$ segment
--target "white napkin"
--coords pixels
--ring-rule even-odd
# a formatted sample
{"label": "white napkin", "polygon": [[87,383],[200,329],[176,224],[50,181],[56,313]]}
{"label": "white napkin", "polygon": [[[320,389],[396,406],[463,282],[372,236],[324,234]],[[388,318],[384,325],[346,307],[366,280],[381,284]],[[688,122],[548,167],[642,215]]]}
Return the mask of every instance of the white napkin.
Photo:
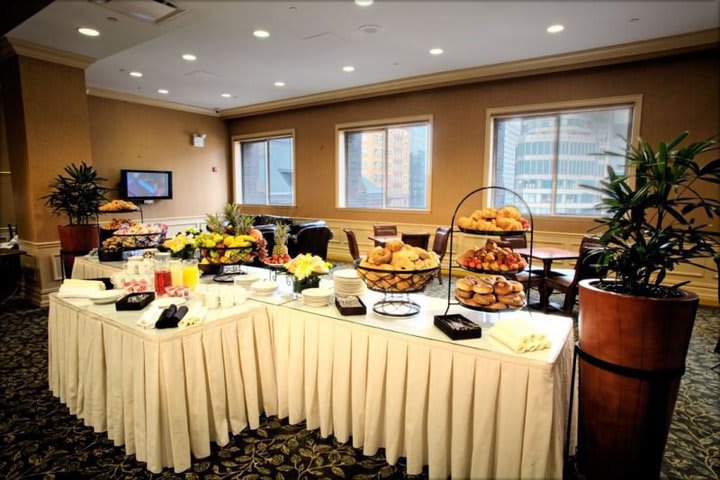
{"label": "white napkin", "polygon": [[93,280],[71,279],[65,279],[60,287],[75,288],[85,288],[95,290],[105,290],[105,284],[101,281]]}
{"label": "white napkin", "polygon": [[154,329],[160,314],[164,309],[164,307],[154,306],[156,305],[150,305],[146,311],[144,312],[136,323],[136,325],[142,328],[147,329]]}
{"label": "white napkin", "polygon": [[551,347],[551,343],[547,336],[539,331],[522,318],[509,318],[497,322],[493,328],[489,330],[489,334],[496,339],[510,348],[517,353],[522,353],[547,349]]}
{"label": "white napkin", "polygon": [[193,325],[199,325],[203,323],[208,313],[208,308],[205,307],[199,304],[195,304],[190,307],[187,313],[179,323],[177,327],[184,328]]}
{"label": "white napkin", "polygon": [[[79,284],[73,283],[69,284],[63,283],[58,292],[58,296],[62,298],[88,298],[94,295],[98,292],[105,290],[104,284],[101,282],[91,282],[87,284]],[[96,283],[100,283],[99,287]]]}

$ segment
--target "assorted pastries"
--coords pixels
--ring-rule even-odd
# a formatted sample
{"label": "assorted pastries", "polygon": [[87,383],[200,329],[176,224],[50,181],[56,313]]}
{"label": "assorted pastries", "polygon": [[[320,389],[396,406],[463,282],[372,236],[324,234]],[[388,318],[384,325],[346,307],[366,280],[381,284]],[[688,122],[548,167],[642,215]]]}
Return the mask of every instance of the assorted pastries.
{"label": "assorted pastries", "polygon": [[[379,290],[394,292],[399,292],[422,289],[433,278],[435,271],[416,273],[421,270],[434,269],[440,265],[436,253],[406,244],[399,240],[386,243],[385,247],[374,247],[358,265],[358,273],[369,288]],[[400,271],[406,271],[409,273],[396,273]],[[387,270],[387,273],[376,270]]]}
{"label": "assorted pastries", "polygon": [[500,232],[507,231],[524,231],[529,229],[529,222],[523,217],[517,207],[513,206],[507,206],[499,209],[491,208],[476,210],[472,213],[470,217],[462,216],[458,219],[458,226],[464,229],[482,231],[496,231]]}
{"label": "assorted pastries", "polygon": [[522,283],[512,280],[508,280],[501,276],[489,276],[485,277],[473,276],[468,276],[458,280],[456,285],[455,298],[462,304],[471,307],[478,307],[486,309],[495,310],[516,309],[525,306],[525,293]]}
{"label": "assorted pastries", "polygon": [[469,269],[497,272],[514,272],[521,271],[526,268],[527,264],[525,260],[517,253],[508,247],[500,248],[495,241],[488,239],[483,247],[474,247],[464,252],[458,259],[458,263],[462,266]]}
{"label": "assorted pastries", "polygon": [[115,199],[99,207],[99,212],[117,212],[134,211],[138,210],[138,206],[133,203],[125,200]]}

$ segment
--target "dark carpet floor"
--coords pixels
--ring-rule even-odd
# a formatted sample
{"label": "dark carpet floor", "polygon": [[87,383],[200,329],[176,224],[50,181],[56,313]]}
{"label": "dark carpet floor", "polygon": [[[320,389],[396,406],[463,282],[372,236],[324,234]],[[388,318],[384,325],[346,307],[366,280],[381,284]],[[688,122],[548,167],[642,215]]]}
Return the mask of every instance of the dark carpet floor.
{"label": "dark carpet floor", "polygon": [[[132,478],[214,479],[231,478],[254,479],[318,479],[337,478],[374,479],[426,478],[406,475],[402,460],[395,466],[386,465],[382,450],[375,457],[364,457],[360,451],[330,439],[322,439],[317,431],[305,431],[304,424],[292,425],[273,417],[264,419],[260,430],[247,430],[232,438],[229,444],[221,448],[215,445],[209,458],[194,461],[190,470],[177,475],[169,469],[157,475],[148,472],[144,464],[125,454],[123,448],[114,446],[103,433],[95,433],[72,415],[47,389],[47,310],[34,307],[23,301],[14,300],[0,307],[0,478],[15,479],[46,478],[74,479],[89,478],[109,479]],[[700,309],[688,355],[687,372],[683,379],[663,466],[663,477],[674,479],[707,479],[720,477],[720,376],[709,368],[720,360],[712,351],[720,333],[720,316],[718,310]],[[447,295],[446,287],[432,287],[428,294]]]}

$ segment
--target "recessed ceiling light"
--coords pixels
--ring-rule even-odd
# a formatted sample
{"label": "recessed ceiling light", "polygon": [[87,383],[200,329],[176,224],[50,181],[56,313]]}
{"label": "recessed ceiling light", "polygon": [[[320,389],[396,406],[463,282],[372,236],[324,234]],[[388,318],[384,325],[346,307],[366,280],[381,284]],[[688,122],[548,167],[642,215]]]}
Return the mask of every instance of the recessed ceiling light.
{"label": "recessed ceiling light", "polygon": [[374,0],[355,0],[355,4],[359,6],[364,7],[371,6],[374,2]]}
{"label": "recessed ceiling light", "polygon": [[268,32],[264,30],[255,30],[254,32],[253,30],[253,35],[259,38],[267,38],[270,36],[269,32]]}
{"label": "recessed ceiling light", "polygon": [[182,58],[187,61],[194,61],[198,58],[193,54],[187,53],[182,55]]}
{"label": "recessed ceiling light", "polygon": [[91,37],[96,37],[100,35],[99,31],[95,29],[87,27],[81,27],[76,30],[81,34]]}
{"label": "recessed ceiling light", "polygon": [[444,50],[441,48],[433,48],[429,50],[429,53],[433,55],[440,55],[444,53]]}
{"label": "recessed ceiling light", "polygon": [[158,89],[158,93],[165,95],[169,94],[169,91],[166,89]]}
{"label": "recessed ceiling light", "polygon": [[343,66],[342,69],[345,72],[353,72],[355,69],[355,67],[348,65],[347,66]]}
{"label": "recessed ceiling light", "polygon": [[143,76],[144,75],[140,72],[136,71],[133,71],[129,73],[129,75],[134,77],[139,78]]}
{"label": "recessed ceiling light", "polygon": [[555,24],[548,27],[547,30],[548,33],[558,33],[564,30],[564,26],[559,24]]}
{"label": "recessed ceiling light", "polygon": [[229,93],[222,93],[221,96],[225,98],[230,98],[232,95]]}
{"label": "recessed ceiling light", "polygon": [[286,85],[285,82],[281,81],[276,81],[278,82],[274,82],[274,86],[279,87],[284,87]]}

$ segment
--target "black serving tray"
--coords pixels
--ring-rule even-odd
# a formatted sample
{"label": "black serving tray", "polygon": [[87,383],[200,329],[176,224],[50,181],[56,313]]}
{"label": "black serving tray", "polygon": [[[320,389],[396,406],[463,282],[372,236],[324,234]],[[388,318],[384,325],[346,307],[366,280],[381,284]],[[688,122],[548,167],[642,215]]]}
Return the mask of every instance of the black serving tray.
{"label": "black serving tray", "polygon": [[155,299],[155,292],[134,292],[136,293],[131,293],[120,299],[115,302],[115,307],[117,311],[134,311],[143,309],[151,302]]}
{"label": "black serving tray", "polygon": [[[482,328],[460,314],[449,314],[447,315],[438,315],[434,316],[434,324],[450,338],[454,340],[477,338],[482,338]],[[457,328],[454,324],[458,323],[460,323],[468,328]]]}
{"label": "black serving tray", "polygon": [[342,300],[336,296],[335,300],[335,304],[337,308],[341,314],[346,316],[355,315],[365,315],[367,312],[366,306],[358,296],[354,296],[341,297],[345,299],[357,300],[359,302],[359,306],[346,306],[342,305]]}

